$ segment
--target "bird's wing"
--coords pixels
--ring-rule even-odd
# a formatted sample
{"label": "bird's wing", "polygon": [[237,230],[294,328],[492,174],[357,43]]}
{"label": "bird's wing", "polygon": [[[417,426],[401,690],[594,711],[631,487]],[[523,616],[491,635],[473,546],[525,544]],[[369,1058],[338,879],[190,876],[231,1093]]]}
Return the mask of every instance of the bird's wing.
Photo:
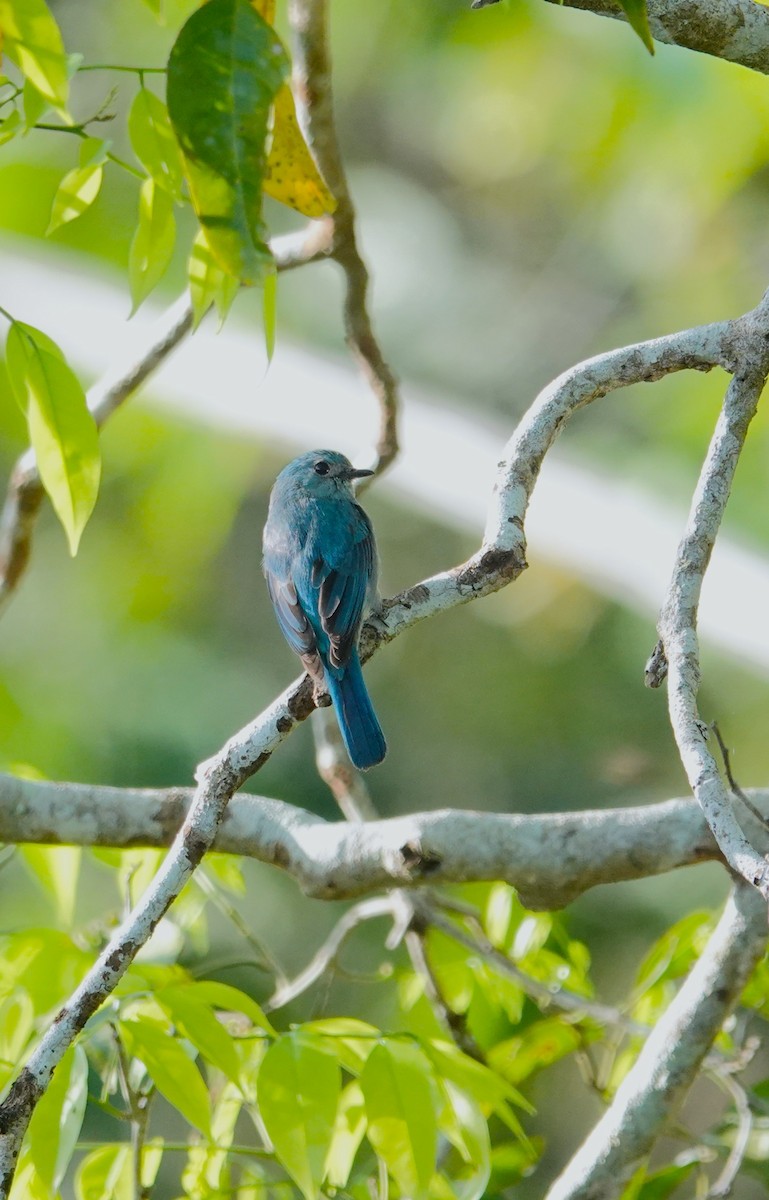
{"label": "bird's wing", "polygon": [[322,558],[316,558],[312,565],[311,584],[317,591],[318,615],[322,631],[326,634],[330,645],[326,653],[331,668],[344,667],[356,643],[367,594],[375,566],[375,551],[373,535],[368,518],[356,505],[355,536],[345,554],[332,565]]}
{"label": "bird's wing", "polygon": [[296,588],[290,579],[280,577],[270,569],[264,568],[268,589],[281,630],[294,652],[303,657],[315,654],[317,649],[314,631],[298,599]]}

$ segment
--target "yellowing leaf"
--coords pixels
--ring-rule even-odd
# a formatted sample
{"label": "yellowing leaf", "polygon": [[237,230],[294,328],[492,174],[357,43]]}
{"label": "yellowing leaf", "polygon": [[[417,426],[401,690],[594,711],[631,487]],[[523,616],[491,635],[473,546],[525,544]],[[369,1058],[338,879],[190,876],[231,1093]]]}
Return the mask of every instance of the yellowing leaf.
{"label": "yellowing leaf", "polygon": [[262,17],[268,24],[273,25],[274,23],[276,5],[274,0],[252,0],[253,7]]}
{"label": "yellowing leaf", "polygon": [[317,218],[334,211],[336,202],[321,176],[306,144],[297,120],[293,95],[287,83],[278,92],[275,99],[273,126],[273,137],[264,180],[264,190],[268,195],[308,217]]}
{"label": "yellowing leaf", "polygon": [[6,347],[6,366],[12,390],[27,419],[30,439],[36,455],[40,477],[67,535],[71,554],[76,554],[81,534],[94,507],[98,491],[101,463],[97,429],[80,383],[53,342],[37,329],[15,321],[9,331]]}
{"label": "yellowing leaf", "polygon": [[43,0],[0,0],[0,29],[4,36],[4,50],[50,105],[65,109],[68,99],[68,84],[67,61],[60,32],[57,24]]}

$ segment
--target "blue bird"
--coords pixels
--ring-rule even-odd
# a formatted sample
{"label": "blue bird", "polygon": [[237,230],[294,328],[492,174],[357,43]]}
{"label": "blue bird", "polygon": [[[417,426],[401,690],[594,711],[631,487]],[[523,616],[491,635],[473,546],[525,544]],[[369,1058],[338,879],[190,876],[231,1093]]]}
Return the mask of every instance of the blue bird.
{"label": "blue bird", "polygon": [[354,498],[351,481],[374,473],[356,469],[342,453],[328,450],[314,450],[295,459],[280,472],[273,486],[263,540],[263,567],[272,602],[283,634],[318,688],[327,687],[351,761],[362,770],[381,762],[386,752],[386,744],[364,683],[358,651],[359,634],[364,615],[377,604],[377,553],[370,520]]}

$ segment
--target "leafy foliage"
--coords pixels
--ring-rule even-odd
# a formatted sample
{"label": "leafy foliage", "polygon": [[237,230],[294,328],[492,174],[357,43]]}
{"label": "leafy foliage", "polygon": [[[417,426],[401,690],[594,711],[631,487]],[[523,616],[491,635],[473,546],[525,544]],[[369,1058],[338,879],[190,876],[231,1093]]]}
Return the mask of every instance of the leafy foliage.
{"label": "leafy foliage", "polygon": [[[139,86],[127,114],[130,145],[143,170],[139,172],[112,153],[111,142],[88,134],[88,121],[77,127],[68,113],[71,67],[58,26],[44,0],[2,0],[0,7],[0,47],[19,71],[20,83],[0,76],[0,145],[35,127],[50,107],[64,119],[59,129],[80,136],[78,164],[64,175],[55,194],[47,233],[52,234],[84,215],[98,200],[107,164],[127,169],[140,176],[137,225],[129,251],[128,278],[134,312],[163,279],[172,261],[176,239],[175,206],[191,203],[200,223],[190,253],[189,276],[195,326],[213,305],[223,322],[241,284],[263,283],[265,335],[269,359],[275,343],[276,281],[262,218],[263,191],[308,217],[333,211],[334,202],[299,131],[292,94],[286,82],[289,60],[273,28],[274,4],[253,5],[249,0],[209,0],[188,18],[172,47],[167,70],[167,104],[146,86],[145,73],[137,68]],[[42,479],[65,530],[73,555],[95,502],[99,478],[99,457],[94,425],[85,409],[82,389],[60,350],[41,331],[13,322],[6,354],[12,389],[26,416]]]}
{"label": "leafy foliage", "polygon": [[[587,1064],[587,1049],[603,1058],[604,1091],[608,1097],[644,1041],[637,1027],[602,1026],[591,1016],[592,985],[586,948],[570,938],[561,918],[525,911],[509,886],[496,884],[461,888],[462,907],[475,906],[485,934],[504,957],[489,961],[443,932],[428,933],[424,949],[445,1002],[479,1048],[476,1057],[448,1038],[423,990],[424,979],[402,961],[381,979],[394,1016],[390,1028],[341,1015],[275,1026],[252,996],[224,982],[197,979],[178,964],[134,963],[106,1010],[94,1017],[41,1104],[22,1155],[15,1199],[22,1195],[54,1200],[65,1177],[73,1177],[76,1197],[131,1196],[136,1169],[129,1141],[113,1135],[84,1151],[79,1149],[86,1109],[87,1061],[102,1080],[101,1102],[128,1127],[143,1110],[139,1169],[150,1190],[159,1170],[176,1176],[189,1200],[223,1196],[235,1189],[281,1187],[311,1200],[334,1188],[352,1196],[363,1195],[367,1179],[386,1170],[393,1194],[435,1200],[472,1200],[496,1195],[534,1169],[544,1147],[527,1093],[535,1077],[569,1058]],[[92,956],[67,935],[27,931],[7,936],[0,944],[0,1057],[7,1077]],[[654,1023],[697,954],[711,923],[708,914],[694,914],[667,931],[648,952],[625,1008],[629,1018]],[[636,1175],[625,1200],[666,1198],[707,1160],[695,1148],[685,1160]],[[183,893],[169,917],[193,939],[205,930],[210,913],[194,900],[194,887]],[[190,1128],[190,1142],[184,1149],[163,1132],[163,1108],[170,1105]],[[124,861],[134,875],[145,857],[151,871],[156,852],[107,852],[114,868]],[[764,1002],[768,969],[762,962],[744,996],[754,1007]],[[554,1011],[543,1010],[528,997],[526,980],[549,983]],[[585,1012],[557,1012],[559,990],[585,999]],[[222,886],[241,887],[221,856]],[[27,866],[48,890],[48,873],[32,858]],[[724,1155],[729,1145],[729,1123],[717,1135]],[[502,962],[522,973],[518,985],[504,973]],[[725,1041],[725,1063],[740,1047]],[[761,1106],[766,1087],[757,1086],[754,1103]],[[748,1154],[762,1155],[758,1138]]]}

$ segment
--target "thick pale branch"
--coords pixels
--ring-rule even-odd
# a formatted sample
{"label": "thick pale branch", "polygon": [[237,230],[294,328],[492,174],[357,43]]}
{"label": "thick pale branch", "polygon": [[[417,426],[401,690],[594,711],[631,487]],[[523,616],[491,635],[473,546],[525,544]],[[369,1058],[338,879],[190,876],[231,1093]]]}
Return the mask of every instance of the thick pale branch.
{"label": "thick pale branch", "polygon": [[[655,40],[702,53],[742,65],[756,71],[769,74],[769,11],[761,4],[748,0],[679,0],[647,0],[650,29]],[[620,6],[612,0],[547,0],[602,16],[627,20]]]}
{"label": "thick pale branch", "polygon": [[725,509],[748,428],[756,411],[769,369],[767,334],[769,330],[769,297],[741,323],[740,333],[742,342],[739,366],[730,384],[692,502],[688,524],[679,547],[672,580],[659,622],[660,639],[668,670],[668,691],[671,722],[687,777],[720,846],[731,866],[769,900],[769,864],[747,839],[735,814],[733,801],[726,788],[708,744],[708,730],[699,717],[697,699],[700,675],[697,617],[703,581]]}
{"label": "thick pale branch", "polygon": [[648,1038],[634,1066],[620,1085],[612,1104],[547,1194],[546,1200],[613,1200],[621,1195],[638,1166],[646,1159],[658,1137],[669,1127],[699,1071],[709,1049],[766,947],[766,908],[757,892],[739,881],[728,902],[718,926],[684,984]]}
{"label": "thick pale branch", "polygon": [[[446,810],[364,822],[328,822],[314,814],[271,798],[239,794],[231,800],[213,843],[216,850],[246,855],[287,871],[307,896],[329,899],[352,899],[385,888],[485,880],[503,880],[516,887],[528,908],[561,908],[585,891],[599,884],[639,878],[722,857],[700,809],[693,799],[680,799],[634,808],[526,815]],[[168,846],[189,814],[194,795],[191,790],[136,790],[33,781],[0,775],[0,840],[8,842],[64,843],[109,846]],[[760,844],[761,828],[746,812],[752,836]],[[750,793],[764,808],[769,807],[769,791]]]}

